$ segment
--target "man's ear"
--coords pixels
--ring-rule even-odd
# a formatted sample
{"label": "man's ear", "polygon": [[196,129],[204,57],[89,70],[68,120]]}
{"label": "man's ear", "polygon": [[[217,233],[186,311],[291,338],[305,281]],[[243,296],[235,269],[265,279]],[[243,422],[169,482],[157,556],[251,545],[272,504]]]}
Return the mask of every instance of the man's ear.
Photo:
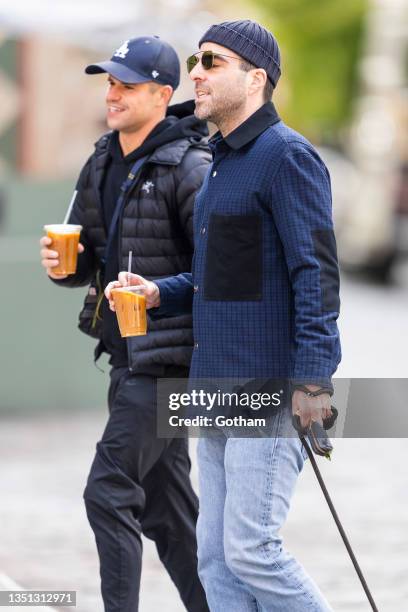
{"label": "man's ear", "polygon": [[174,92],[173,88],[169,85],[165,85],[160,88],[160,97],[163,104],[167,107],[172,97]]}
{"label": "man's ear", "polygon": [[257,68],[250,71],[251,78],[248,90],[249,94],[255,94],[259,92],[263,92],[263,90],[267,81],[267,75],[265,69]]}

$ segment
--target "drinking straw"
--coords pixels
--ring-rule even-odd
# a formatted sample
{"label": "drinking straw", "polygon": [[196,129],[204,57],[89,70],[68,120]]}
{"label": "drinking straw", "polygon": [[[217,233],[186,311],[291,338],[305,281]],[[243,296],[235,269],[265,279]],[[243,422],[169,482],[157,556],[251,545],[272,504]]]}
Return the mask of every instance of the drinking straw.
{"label": "drinking straw", "polygon": [[130,285],[130,276],[131,272],[132,258],[132,251],[129,251],[128,266],[128,285]]}
{"label": "drinking straw", "polygon": [[75,190],[74,192],[64,219],[63,224],[67,224],[70,215],[76,198],[78,192]]}

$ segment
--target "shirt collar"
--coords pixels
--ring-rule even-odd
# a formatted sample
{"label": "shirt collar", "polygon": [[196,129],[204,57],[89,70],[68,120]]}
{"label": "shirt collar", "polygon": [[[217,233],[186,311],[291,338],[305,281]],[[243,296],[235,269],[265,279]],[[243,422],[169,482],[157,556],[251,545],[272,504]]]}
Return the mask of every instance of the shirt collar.
{"label": "shirt collar", "polygon": [[210,139],[210,145],[216,146],[223,141],[232,149],[237,150],[244,146],[257,137],[268,127],[280,121],[280,118],[273,103],[267,102],[249,117],[233,131],[224,138],[219,131]]}

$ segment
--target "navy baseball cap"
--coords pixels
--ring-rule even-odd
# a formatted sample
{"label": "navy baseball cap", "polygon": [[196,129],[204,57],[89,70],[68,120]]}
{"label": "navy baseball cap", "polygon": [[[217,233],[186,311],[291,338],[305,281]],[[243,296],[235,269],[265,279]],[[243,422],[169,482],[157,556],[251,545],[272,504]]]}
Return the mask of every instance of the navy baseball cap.
{"label": "navy baseball cap", "polygon": [[114,53],[110,60],[90,65],[84,70],[88,74],[109,73],[115,78],[123,82],[133,84],[147,82],[157,82],[164,85],[170,85],[174,90],[178,87],[180,80],[180,64],[178,56],[173,47],[156,36],[145,36],[126,40]]}

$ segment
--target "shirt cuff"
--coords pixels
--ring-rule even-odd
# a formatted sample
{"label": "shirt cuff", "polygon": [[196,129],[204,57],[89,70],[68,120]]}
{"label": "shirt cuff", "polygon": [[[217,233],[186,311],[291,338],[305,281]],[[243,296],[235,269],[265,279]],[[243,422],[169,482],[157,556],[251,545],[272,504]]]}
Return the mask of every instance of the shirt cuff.
{"label": "shirt cuff", "polygon": [[160,294],[160,307],[149,309],[149,314],[154,318],[170,317],[185,314],[191,312],[192,304],[192,289],[190,284],[184,280],[177,277],[167,277],[169,278],[159,279],[154,281],[158,287]]}
{"label": "shirt cuff", "polygon": [[332,379],[327,377],[317,378],[309,377],[311,378],[302,378],[290,379],[290,384],[292,392],[298,387],[301,386],[315,385],[317,387],[326,389],[328,393],[332,396],[334,392],[334,388],[332,383]]}

